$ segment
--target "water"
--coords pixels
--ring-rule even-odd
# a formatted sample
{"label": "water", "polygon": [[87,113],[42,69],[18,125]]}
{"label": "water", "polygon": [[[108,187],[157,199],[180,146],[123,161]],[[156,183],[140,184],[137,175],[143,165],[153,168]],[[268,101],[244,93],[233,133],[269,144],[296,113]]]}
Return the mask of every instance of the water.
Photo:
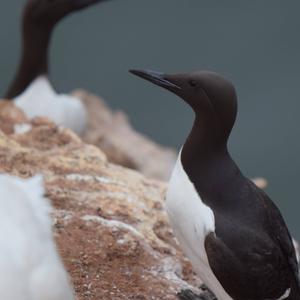
{"label": "water", "polygon": [[[300,231],[298,214],[300,203],[298,198],[300,134],[299,118],[300,104],[299,74],[300,64],[299,16],[300,2],[295,0],[284,2],[277,0],[254,1],[180,0],[113,0],[70,17],[60,24],[55,32],[51,52],[51,74],[56,87],[61,91],[68,91],[78,87],[83,87],[103,96],[112,107],[126,111],[135,127],[162,144],[180,147],[192,124],[193,115],[187,106],[170,93],[132,76],[126,71],[131,68],[149,68],[166,72],[206,69],[214,70],[223,74],[234,82],[239,96],[239,116],[230,141],[231,153],[247,176],[265,176],[269,181],[268,193],[280,208],[293,234],[300,239]],[[0,36],[1,40],[0,75],[0,90],[4,93],[17,65],[20,48],[18,21],[22,6],[18,0],[0,2]]]}

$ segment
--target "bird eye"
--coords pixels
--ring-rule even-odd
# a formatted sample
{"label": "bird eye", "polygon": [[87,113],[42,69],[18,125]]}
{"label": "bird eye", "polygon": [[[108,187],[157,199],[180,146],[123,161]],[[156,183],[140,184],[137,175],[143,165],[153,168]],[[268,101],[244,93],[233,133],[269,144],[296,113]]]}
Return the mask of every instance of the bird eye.
{"label": "bird eye", "polygon": [[197,86],[197,82],[195,80],[191,80],[190,79],[189,84],[191,87],[196,87]]}

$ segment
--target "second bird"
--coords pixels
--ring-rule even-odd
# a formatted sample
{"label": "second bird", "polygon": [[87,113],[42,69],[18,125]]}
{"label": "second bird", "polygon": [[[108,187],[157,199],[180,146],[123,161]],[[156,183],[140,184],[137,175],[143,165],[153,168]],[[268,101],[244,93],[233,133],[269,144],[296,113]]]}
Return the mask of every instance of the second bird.
{"label": "second bird", "polygon": [[73,96],[57,93],[52,86],[49,80],[48,73],[49,69],[48,62],[48,54],[49,46],[53,30],[58,22],[71,13],[85,8],[104,0],[27,0],[23,11],[22,34],[22,50],[21,59],[17,73],[6,94],[5,97],[13,100],[16,105],[23,110],[30,119],[37,116],[43,116],[47,117],[59,125],[69,128],[79,134],[84,132],[87,121],[87,117],[85,107],[81,100]]}

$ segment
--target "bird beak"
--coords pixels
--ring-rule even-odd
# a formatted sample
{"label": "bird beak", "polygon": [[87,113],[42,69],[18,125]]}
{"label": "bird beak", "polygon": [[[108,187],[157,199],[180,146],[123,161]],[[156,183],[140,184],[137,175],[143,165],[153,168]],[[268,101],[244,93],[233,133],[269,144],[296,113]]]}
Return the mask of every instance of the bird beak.
{"label": "bird beak", "polygon": [[165,88],[169,90],[173,91],[181,89],[180,87],[173,82],[168,77],[168,75],[158,72],[147,70],[130,70],[130,73],[149,81],[152,82],[152,83]]}

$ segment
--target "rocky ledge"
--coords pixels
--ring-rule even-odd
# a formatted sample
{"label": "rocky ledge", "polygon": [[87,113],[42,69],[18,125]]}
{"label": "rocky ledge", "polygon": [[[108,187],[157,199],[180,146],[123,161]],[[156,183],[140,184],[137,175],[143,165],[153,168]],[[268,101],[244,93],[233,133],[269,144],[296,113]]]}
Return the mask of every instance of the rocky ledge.
{"label": "rocky ledge", "polygon": [[183,288],[190,288],[196,291],[201,282],[192,271],[190,265],[180,251],[172,235],[164,208],[165,183],[147,179],[135,171],[110,163],[104,153],[97,147],[86,144],[71,131],[59,128],[45,119],[35,119],[23,129],[17,130],[18,134],[0,132],[0,172],[5,172],[25,178],[40,173],[44,175],[47,194],[53,205],[53,225],[58,247],[73,283],[76,295],[78,300],[121,299],[176,299],[176,292]]}

